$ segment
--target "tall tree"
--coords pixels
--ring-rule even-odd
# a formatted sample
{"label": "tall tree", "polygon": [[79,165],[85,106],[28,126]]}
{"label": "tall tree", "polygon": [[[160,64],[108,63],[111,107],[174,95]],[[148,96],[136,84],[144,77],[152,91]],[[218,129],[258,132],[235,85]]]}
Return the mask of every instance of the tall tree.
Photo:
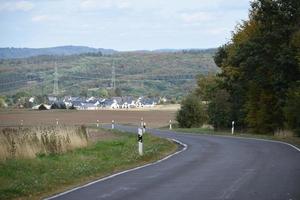
{"label": "tall tree", "polygon": [[251,7],[249,19],[238,26],[233,35],[231,42],[220,48],[215,58],[216,64],[222,68],[222,73],[221,75],[224,79],[224,87],[229,92],[232,105],[232,116],[239,119],[256,132],[261,133],[271,133],[279,129],[284,128],[284,116],[283,109],[287,102],[287,94],[290,87],[298,80],[300,75],[299,62],[299,46],[300,5],[300,1],[296,0],[256,0],[251,3]]}

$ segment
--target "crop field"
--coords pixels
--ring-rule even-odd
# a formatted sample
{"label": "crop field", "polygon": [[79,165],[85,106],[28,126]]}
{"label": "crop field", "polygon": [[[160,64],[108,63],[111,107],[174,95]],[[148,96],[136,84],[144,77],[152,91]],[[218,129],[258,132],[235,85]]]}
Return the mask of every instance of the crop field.
{"label": "crop field", "polygon": [[175,110],[150,110],[146,111],[128,110],[106,110],[88,111],[66,110],[51,110],[45,111],[23,110],[2,110],[0,113],[0,126],[19,126],[22,124],[25,126],[48,125],[54,125],[58,122],[59,124],[72,125],[89,125],[96,124],[99,119],[99,125],[106,123],[111,123],[112,120],[114,120],[116,124],[122,124],[139,125],[142,117],[147,126],[148,127],[155,128],[167,126],[170,120],[174,120],[176,112]]}

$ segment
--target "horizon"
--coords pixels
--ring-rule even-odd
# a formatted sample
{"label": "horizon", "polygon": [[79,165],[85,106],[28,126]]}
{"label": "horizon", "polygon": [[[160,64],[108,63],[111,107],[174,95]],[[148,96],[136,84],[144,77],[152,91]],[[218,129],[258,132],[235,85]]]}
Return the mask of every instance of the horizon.
{"label": "horizon", "polygon": [[42,49],[51,48],[68,47],[84,47],[98,49],[107,49],[116,51],[121,52],[126,52],[143,51],[151,51],[168,50],[180,51],[183,50],[204,50],[215,49],[219,48],[219,46],[215,47],[201,48],[202,47],[196,48],[168,48],[150,49],[142,49],[124,50],[120,50],[112,48],[94,47],[90,46],[78,45],[63,45],[59,46],[55,46],[39,47],[24,47],[6,46],[1,46],[0,49],[10,48],[19,49]]}
{"label": "horizon", "polygon": [[77,44],[74,46],[86,46],[94,48],[98,48],[113,49],[119,51],[130,51],[168,49],[201,49],[216,48],[226,43],[230,40],[232,32],[235,28],[236,24],[248,19],[249,0],[232,0],[229,2],[225,0],[200,1],[194,0],[188,0],[184,2],[167,0],[162,2],[158,0],[149,1],[133,0],[105,0],[101,1],[93,0],[69,0],[53,1],[47,0],[43,1],[27,0],[0,0],[0,26],[2,29],[2,36],[0,42],[0,47],[29,48],[44,48],[60,46],[66,46],[66,44]]}

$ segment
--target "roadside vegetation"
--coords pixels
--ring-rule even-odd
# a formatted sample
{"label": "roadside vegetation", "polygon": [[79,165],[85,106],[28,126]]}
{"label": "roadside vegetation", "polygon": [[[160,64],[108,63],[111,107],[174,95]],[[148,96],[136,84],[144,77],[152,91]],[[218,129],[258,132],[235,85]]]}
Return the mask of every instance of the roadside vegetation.
{"label": "roadside vegetation", "polygon": [[136,134],[129,134],[113,131],[93,128],[88,130],[88,142],[87,146],[73,149],[65,152],[45,153],[38,153],[35,158],[25,158],[21,156],[6,159],[0,161],[0,199],[38,199],[62,191],[98,178],[106,176],[113,173],[157,160],[172,152],[176,151],[177,145],[170,141],[147,134],[144,135],[144,156],[139,156],[137,150]]}
{"label": "roadside vegetation", "polygon": [[60,154],[74,149],[87,146],[88,140],[85,126],[78,127],[66,126],[39,126],[41,127],[25,128],[21,127],[17,128],[4,128],[0,129],[0,160],[14,159],[31,158],[35,158],[36,156],[56,154]]}
{"label": "roadside vegetation", "polygon": [[[181,128],[189,128],[200,127],[204,124],[209,124],[213,126],[215,130],[226,130],[230,129],[233,121],[235,122],[235,129],[240,131],[263,135],[270,135],[270,137],[280,134],[286,135],[292,132],[296,136],[300,136],[300,30],[299,26],[300,12],[300,1],[296,0],[280,0],[276,1],[256,0],[251,2],[251,6],[249,16],[249,20],[245,21],[238,25],[232,36],[231,41],[219,48],[215,56],[215,63],[221,68],[221,72],[217,75],[203,76],[198,77],[197,87],[182,103],[182,108],[177,115],[177,120]],[[197,109],[200,112],[192,112]],[[198,105],[200,101],[202,105]]]}

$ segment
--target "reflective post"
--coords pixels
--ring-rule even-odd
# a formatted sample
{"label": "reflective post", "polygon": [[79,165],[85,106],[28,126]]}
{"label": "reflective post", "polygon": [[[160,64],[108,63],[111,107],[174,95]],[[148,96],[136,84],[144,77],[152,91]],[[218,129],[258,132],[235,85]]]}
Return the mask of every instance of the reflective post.
{"label": "reflective post", "polygon": [[114,129],[114,123],[115,123],[113,119],[112,122],[111,128]]}
{"label": "reflective post", "polygon": [[144,155],[143,154],[143,140],[142,135],[143,137],[143,132],[142,128],[138,128],[138,151],[140,156]]}
{"label": "reflective post", "polygon": [[143,125],[143,133],[145,133],[146,129],[146,122],[144,122]]}
{"label": "reflective post", "polygon": [[142,129],[143,127],[143,122],[144,124],[143,119],[143,117],[141,117],[141,124],[140,125]]}

